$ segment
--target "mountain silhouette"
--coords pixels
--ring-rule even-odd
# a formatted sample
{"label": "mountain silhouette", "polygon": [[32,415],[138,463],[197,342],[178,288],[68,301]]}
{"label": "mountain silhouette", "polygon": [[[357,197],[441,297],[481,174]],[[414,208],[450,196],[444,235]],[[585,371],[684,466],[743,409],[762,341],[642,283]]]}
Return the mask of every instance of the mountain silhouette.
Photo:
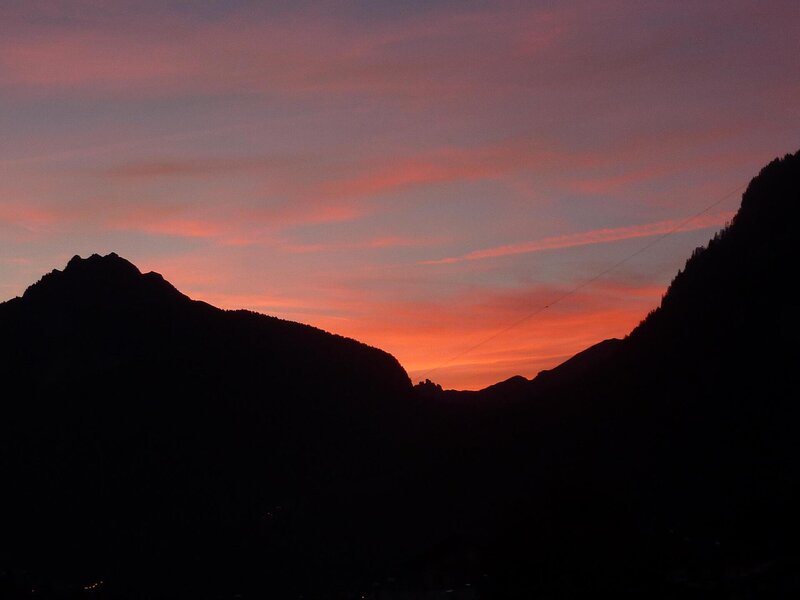
{"label": "mountain silhouette", "polygon": [[[749,185],[732,223],[695,251],[669,287],[660,305],[624,339],[604,341],[526,383],[515,379],[473,394],[442,392],[451,407],[461,398],[480,407],[475,413],[494,459],[518,477],[501,494],[517,498],[525,507],[506,511],[506,536],[495,544],[496,562],[518,589],[585,592],[602,587],[659,596],[750,597],[798,590],[798,505],[800,442],[796,429],[800,408],[795,400],[799,303],[789,290],[798,259],[796,232],[800,218],[800,152],[769,163]],[[547,575],[533,585],[530,571],[547,564]],[[531,539],[538,539],[538,548],[531,551]]]}
{"label": "mountain silhouette", "polygon": [[[0,358],[6,392],[1,433],[8,506],[4,521],[3,563],[16,565],[14,572],[53,571],[72,586],[138,565],[135,585],[145,590],[173,585],[187,573],[215,568],[228,576],[241,556],[224,548],[248,543],[241,530],[253,535],[279,512],[310,501],[309,494],[365,478],[391,460],[393,441],[386,436],[386,422],[401,423],[397,411],[412,387],[406,373],[392,356],[375,348],[307,326],[245,311],[224,311],[187,298],[156,273],[142,274],[132,263],[114,254],[72,259],[64,270],[48,273],[20,297],[0,305],[0,328],[5,333]],[[179,586],[185,591],[215,586],[203,578]],[[305,533],[296,534],[300,545]]]}
{"label": "mountain silhouette", "polygon": [[355,341],[321,331],[312,327],[246,311],[222,311],[202,302],[192,301],[154,272],[143,274],[132,264],[113,253],[107,256],[74,257],[63,271],[55,270],[27,289],[21,298],[3,304],[2,308],[9,332],[18,344],[13,351],[15,355],[24,352],[39,375],[66,369],[85,378],[87,369],[97,370],[112,368],[115,361],[135,359],[146,361],[151,368],[173,368],[177,361],[190,362],[197,370],[205,363],[235,367],[243,372],[249,367],[274,388],[283,388],[294,394],[314,393],[316,385],[324,385],[328,391],[347,386],[349,392],[362,396],[374,394],[377,402],[381,395],[395,395],[409,388],[410,381],[399,363],[388,354]]}
{"label": "mountain silhouette", "polygon": [[117,598],[350,597],[569,597],[609,593],[672,597],[757,597],[798,593],[800,557],[798,404],[796,400],[798,299],[789,291],[797,260],[800,152],[772,162],[749,184],[733,222],[693,255],[673,281],[660,306],[624,339],[604,341],[530,380],[518,376],[478,392],[455,392],[429,382],[413,387],[398,361],[384,352],[311,327],[245,311],[223,311],[184,296],[156,273],[145,274],[115,254],[72,259],[63,271],[52,271],[18,298],[0,304],[0,366],[5,392],[0,430],[5,507],[0,518],[0,589],[6,597],[99,597]]}

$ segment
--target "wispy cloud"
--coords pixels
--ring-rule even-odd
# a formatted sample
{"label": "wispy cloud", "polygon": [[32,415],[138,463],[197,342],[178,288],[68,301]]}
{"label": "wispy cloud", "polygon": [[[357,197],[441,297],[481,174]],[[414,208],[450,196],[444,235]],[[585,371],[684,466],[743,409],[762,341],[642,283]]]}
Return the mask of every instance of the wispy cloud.
{"label": "wispy cloud", "polygon": [[240,157],[238,158],[213,158],[189,160],[181,159],[171,159],[134,162],[119,165],[102,170],[101,174],[114,179],[125,180],[140,180],[171,177],[211,177],[227,174],[234,174],[251,171],[265,172],[278,167],[285,167],[296,162],[293,158],[287,157],[262,158],[258,157]]}
{"label": "wispy cloud", "polygon": [[[501,7],[496,10],[425,11],[415,17],[411,11],[401,19],[376,19],[367,26],[353,15],[348,19],[319,10],[305,11],[305,15],[277,16],[252,8],[232,12],[223,19],[197,20],[165,10],[156,15],[132,10],[104,19],[26,19],[25,11],[6,20],[21,27],[6,27],[0,46],[0,64],[7,80],[15,85],[65,91],[81,88],[115,94],[133,91],[139,95],[171,95],[188,92],[205,93],[236,89],[268,94],[334,94],[349,93],[391,95],[450,95],[476,85],[468,80],[475,66],[487,67],[495,60],[476,40],[526,56],[552,42],[561,28],[558,11],[511,10]],[[420,58],[419,47],[435,49]]]}
{"label": "wispy cloud", "polygon": [[291,253],[305,254],[309,253],[328,252],[347,250],[375,250],[408,247],[421,247],[435,244],[436,240],[428,238],[419,238],[388,236],[386,237],[378,237],[360,240],[332,243],[321,243],[299,244],[290,243],[281,245],[281,250]]}
{"label": "wispy cloud", "polygon": [[445,147],[425,152],[421,152],[414,156],[402,156],[360,165],[360,172],[346,179],[328,181],[320,186],[320,193],[336,197],[347,196],[351,197],[368,196],[419,186],[460,181],[472,181],[495,178],[521,168],[532,169],[544,162],[552,162],[555,152],[545,149],[528,139],[516,138],[496,143],[479,145],[469,148]]}
{"label": "wispy cloud", "polygon": [[[516,321],[584,277],[589,265],[565,259],[558,249],[605,244],[722,225],[731,213],[701,217],[681,229],[674,215],[689,214],[748,178],[775,155],[796,149],[800,119],[797,82],[787,75],[800,69],[798,1],[664,3],[619,1],[467,2],[270,3],[197,0],[190,3],[92,0],[0,1],[0,92],[5,113],[0,154],[0,255],[38,257],[25,273],[3,262],[0,285],[19,290],[76,252],[117,251],[143,267],[158,270],[184,290],[231,307],[244,305],[327,328],[391,350],[409,370],[423,372]],[[528,375],[606,336],[623,334],[659,299],[659,287],[705,234],[684,235],[641,259],[618,285],[598,285],[438,372],[445,385],[475,387],[518,373]],[[512,257],[540,251],[533,269]],[[636,279],[639,271],[659,275],[655,283]],[[539,276],[553,289],[526,285]]]}
{"label": "wispy cloud", "polygon": [[512,255],[589,245],[610,243],[630,239],[648,237],[676,232],[690,231],[723,226],[733,218],[734,212],[726,212],[699,216],[689,221],[685,219],[675,219],[615,228],[604,228],[572,234],[554,236],[517,244],[505,245],[474,251],[458,256],[425,261],[421,261],[421,264],[435,265],[502,257]]}
{"label": "wispy cloud", "polygon": [[30,228],[36,228],[54,224],[58,219],[58,215],[54,212],[42,207],[36,206],[29,203],[22,203],[3,200],[0,204],[0,223]]}

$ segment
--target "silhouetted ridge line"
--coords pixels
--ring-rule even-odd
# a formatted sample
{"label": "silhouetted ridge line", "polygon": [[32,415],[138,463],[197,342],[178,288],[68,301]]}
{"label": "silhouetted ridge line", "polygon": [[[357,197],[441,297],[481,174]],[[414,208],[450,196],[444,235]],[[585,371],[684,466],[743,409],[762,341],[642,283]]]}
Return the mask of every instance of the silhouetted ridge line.
{"label": "silhouetted ridge line", "polygon": [[[0,592],[8,566],[17,573],[35,571],[70,581],[79,590],[81,579],[124,582],[124,597],[158,594],[197,597],[219,587],[215,568],[228,575],[248,560],[244,553],[216,557],[220,548],[257,546],[265,533],[264,515],[285,506],[303,532],[272,550],[255,552],[264,560],[283,565],[300,551],[293,540],[307,539],[316,526],[302,504],[325,489],[371,476],[384,461],[398,462],[397,444],[385,432],[408,419],[409,378],[395,358],[383,351],[313,327],[247,311],[224,311],[184,296],[155,272],[143,274],[131,263],[115,254],[71,259],[64,269],[51,271],[14,300],[0,303],[0,327],[5,337],[0,349],[0,371],[5,387],[0,433],[0,477],[11,489],[4,499],[8,510],[0,523]],[[276,590],[296,580],[277,576]],[[168,575],[162,558],[170,555]]]}
{"label": "silhouetted ridge line", "polygon": [[[787,258],[796,252],[796,230],[800,223],[800,152],[770,162],[748,185],[742,197],[741,207],[729,225],[717,233],[706,246],[697,248],[671,283],[660,305],[629,335],[637,337],[652,329],[660,327],[659,323],[667,319],[684,323],[690,318],[707,320],[716,323],[722,314],[729,318],[730,307],[759,288],[760,294],[754,299],[767,315],[771,312],[768,307],[777,297],[785,295],[780,282],[793,270],[785,265]],[[736,319],[728,323],[730,330],[753,325]],[[682,312],[691,306],[692,314]]]}
{"label": "silhouetted ridge line", "polygon": [[445,362],[425,372],[422,376],[426,378],[434,372],[443,368],[459,358],[471,353],[524,323],[553,306],[561,302],[594,283],[677,232],[693,221],[722,203],[744,188],[746,184],[742,184],[705,207],[701,210],[682,221],[665,233],[658,236],[632,253],[619,260],[589,279],[585,280],[547,303],[537,308],[466,349],[452,356]]}
{"label": "silhouetted ridge line", "polygon": [[5,508],[0,514],[0,593],[5,598],[75,598],[94,582],[105,582],[90,593],[120,600],[241,598],[464,597],[497,598],[627,596],[662,598],[799,596],[800,479],[798,302],[784,284],[800,260],[796,238],[800,200],[800,153],[772,162],[750,184],[734,222],[690,258],[656,310],[628,338],[599,343],[531,381],[517,376],[480,392],[450,392],[429,381],[412,391],[406,373],[389,354],[305,326],[245,311],[225,311],[165,294],[127,266],[92,258],[51,277],[34,294],[0,304],[0,375],[4,383],[0,429],[0,470]]}
{"label": "silhouetted ridge line", "polygon": [[136,266],[114,253],[103,256],[94,254],[85,259],[76,255],[71,259],[63,270],[56,269],[45,275],[36,283],[27,288],[22,297],[27,300],[40,301],[69,302],[79,300],[89,303],[103,303],[116,300],[126,302],[145,302],[188,301],[188,298],[163,279],[160,274],[153,272],[142,274]]}
{"label": "silhouetted ridge line", "polygon": [[[800,440],[795,429],[800,417],[800,404],[795,399],[800,379],[797,369],[800,303],[785,287],[800,258],[796,232],[800,221],[800,152],[772,161],[748,185],[736,217],[704,247],[697,248],[670,285],[659,306],[624,339],[603,341],[529,382],[472,393],[440,392],[442,409],[458,415],[453,407],[468,406],[477,415],[469,422],[472,445],[477,434],[488,440],[482,448],[494,454],[485,476],[496,495],[499,485],[488,474],[490,467],[506,469],[518,481],[505,489],[526,506],[505,522],[505,534],[490,547],[496,552],[494,565],[515,583],[504,588],[556,595],[578,588],[581,598],[603,587],[619,592],[662,597],[727,597],[797,596],[800,483]],[[547,564],[546,582],[532,582],[530,572]],[[480,459],[464,470],[475,480]],[[491,400],[459,403],[458,399]]]}

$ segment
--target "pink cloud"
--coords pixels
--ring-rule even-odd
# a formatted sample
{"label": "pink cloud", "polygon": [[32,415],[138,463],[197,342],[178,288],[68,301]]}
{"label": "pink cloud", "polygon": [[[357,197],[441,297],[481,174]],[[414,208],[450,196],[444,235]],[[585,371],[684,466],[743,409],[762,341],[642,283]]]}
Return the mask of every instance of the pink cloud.
{"label": "pink cloud", "polygon": [[723,226],[731,220],[735,213],[729,212],[701,215],[688,221],[684,219],[674,219],[623,227],[600,229],[571,234],[548,237],[523,243],[506,245],[474,251],[458,256],[426,261],[421,264],[446,264],[491,258],[587,245],[602,244],[637,238],[668,234],[674,232],[690,231]]}
{"label": "pink cloud", "polygon": [[184,160],[155,160],[123,164],[103,170],[102,174],[114,179],[125,180],[142,180],[169,177],[187,177],[191,176],[210,177],[229,173],[234,174],[250,171],[267,171],[276,167],[285,166],[290,163],[289,159],[244,157],[225,159],[218,158],[210,159]]}
{"label": "pink cloud", "polygon": [[434,244],[436,240],[405,237],[388,236],[367,239],[363,240],[334,243],[304,244],[285,244],[281,246],[282,251],[301,254],[306,253],[328,252],[344,250],[375,249],[428,246]]}
{"label": "pink cloud", "polygon": [[137,231],[182,237],[214,237],[222,235],[225,231],[224,227],[213,219],[194,219],[184,216],[191,211],[191,207],[184,204],[174,204],[170,205],[154,201],[140,201],[136,203],[116,203],[94,198],[67,204],[46,204],[41,202],[19,203],[15,204],[7,202],[0,203],[0,222],[16,225],[34,230],[47,229],[66,229],[72,226],[85,226],[124,231]]}
{"label": "pink cloud", "polygon": [[543,148],[528,139],[517,138],[466,148],[445,147],[421,152],[415,155],[392,157],[381,161],[365,162],[357,166],[357,173],[347,178],[323,182],[316,187],[320,195],[331,198],[372,196],[409,188],[443,183],[464,182],[498,178],[517,170],[543,167],[552,163],[558,153]]}
{"label": "pink cloud", "polygon": [[196,238],[211,238],[219,236],[225,231],[214,223],[189,220],[163,220],[158,222],[143,223],[137,226],[129,220],[116,226],[121,229],[136,229],[148,233],[153,233],[172,236]]}
{"label": "pink cloud", "polygon": [[[310,11],[299,17],[267,17],[252,9],[216,21],[194,21],[174,15],[126,14],[107,19],[82,20],[79,27],[72,23],[34,26],[20,14],[17,28],[9,27],[0,43],[0,65],[7,81],[18,85],[54,89],[87,88],[115,92],[134,89],[141,95],[238,89],[273,94],[365,93],[386,95],[449,96],[476,86],[470,79],[476,67],[489,68],[497,59],[490,53],[480,52],[481,43],[502,47],[524,55],[552,44],[562,28],[555,11],[511,10],[500,8],[490,11],[430,12],[417,18],[376,22],[365,28],[361,22]],[[419,48],[434,49],[420,54]]]}
{"label": "pink cloud", "polygon": [[681,171],[681,166],[669,163],[658,163],[658,164],[631,170],[625,173],[591,178],[581,179],[568,185],[578,193],[593,194],[608,194],[625,188],[631,185],[661,177]]}
{"label": "pink cloud", "polygon": [[134,36],[97,32],[58,31],[50,35],[40,35],[27,39],[11,39],[2,44],[3,53],[2,64],[7,77],[19,83],[37,86],[69,87],[94,83],[129,85],[138,81],[169,80],[196,71],[198,67],[187,50],[180,51],[181,46],[176,43],[151,44],[147,39],[138,39]]}
{"label": "pink cloud", "polygon": [[[118,202],[95,198],[71,203],[55,203],[33,202],[29,204],[0,203],[0,223],[18,226],[33,231],[69,231],[78,228],[82,230],[107,230],[137,232],[176,237],[203,238],[223,245],[244,246],[268,241],[272,245],[274,235],[284,227],[352,220],[364,214],[360,207],[345,203],[319,204],[292,202],[272,207],[238,206],[232,210],[216,206],[194,205],[188,202],[170,203],[141,199],[134,202]],[[387,238],[371,240],[355,247],[377,247],[404,244],[404,240]],[[304,252],[316,249],[287,246],[286,251]]]}
{"label": "pink cloud", "polygon": [[54,212],[42,207],[29,203],[16,203],[3,200],[0,204],[0,223],[18,225],[18,226],[36,228],[51,225],[57,222],[59,217]]}

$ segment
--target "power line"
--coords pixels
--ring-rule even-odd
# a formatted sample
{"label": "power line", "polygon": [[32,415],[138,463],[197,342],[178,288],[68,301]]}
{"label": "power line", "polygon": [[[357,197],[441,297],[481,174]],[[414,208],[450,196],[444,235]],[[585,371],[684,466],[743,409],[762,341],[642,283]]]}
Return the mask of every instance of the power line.
{"label": "power line", "polygon": [[542,305],[482,340],[452,356],[444,362],[425,372],[421,377],[426,378],[432,373],[449,365],[454,361],[474,351],[536,316],[554,305],[573,295],[582,289],[590,285],[639,255],[645,252],[668,237],[674,234],[696,219],[722,203],[746,187],[747,184],[742,184],[705,207],[701,210],[682,221],[666,232],[656,237],[638,249],[602,271],[565,292],[546,304]]}

